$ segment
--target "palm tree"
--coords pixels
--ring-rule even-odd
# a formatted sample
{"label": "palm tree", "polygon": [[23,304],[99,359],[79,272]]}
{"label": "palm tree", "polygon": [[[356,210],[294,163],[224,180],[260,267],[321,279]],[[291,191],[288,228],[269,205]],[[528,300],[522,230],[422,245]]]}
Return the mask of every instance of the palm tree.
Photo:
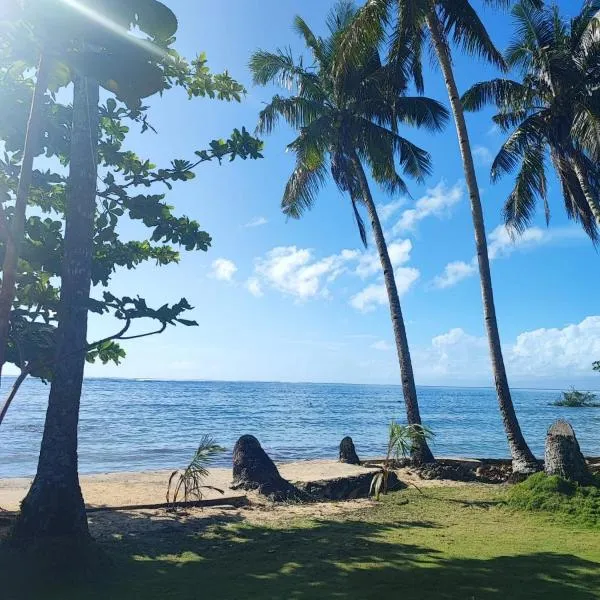
{"label": "palm tree", "polygon": [[[390,63],[396,65],[398,70],[410,75],[418,91],[423,92],[424,84],[421,62],[424,46],[427,42],[431,44],[443,75],[456,126],[466,182],[470,200],[481,284],[484,315],[497,396],[515,472],[527,473],[537,470],[537,463],[522,434],[513,405],[503,358],[493,293],[483,212],[466,122],[452,66],[451,43],[461,46],[468,53],[482,58],[501,69],[505,68],[503,57],[493,44],[482,22],[468,0],[368,0],[346,32],[339,55],[342,59],[337,69],[339,76],[343,76],[344,66],[350,59],[362,55],[368,48],[385,40],[394,15],[398,16],[393,23],[390,45]],[[483,0],[489,5],[505,7],[510,4],[509,0]]]}
{"label": "palm tree", "polygon": [[[257,51],[251,58],[250,65],[256,84],[277,83],[292,91],[292,95],[283,97],[276,94],[260,114],[258,132],[270,133],[281,117],[300,134],[288,147],[296,156],[296,166],[286,186],[282,201],[282,211],[289,217],[298,218],[313,205],[318,191],[325,182],[329,171],[339,189],[348,193],[363,243],[367,243],[366,231],[357,205],[364,205],[371,223],[376,247],[381,261],[389,303],[400,367],[403,391],[409,425],[421,425],[421,421],[408,342],[392,265],[381,225],[365,170],[365,164],[374,181],[389,193],[407,193],[406,185],[396,168],[396,158],[405,173],[420,181],[431,171],[430,157],[426,152],[398,134],[398,127],[404,124],[425,127],[433,131],[440,130],[449,115],[442,105],[428,98],[403,96],[408,82],[381,63],[378,51],[373,49],[359,62],[348,67],[342,78],[335,78],[333,70],[342,34],[356,12],[350,2],[340,2],[332,11],[327,21],[329,36],[325,39],[316,36],[301,17],[295,17],[295,29],[302,37],[314,60],[314,67],[306,67],[301,59],[295,60],[291,52],[279,50],[275,52]],[[413,451],[413,459],[417,462],[433,461],[433,456],[425,439]]]}
{"label": "palm tree", "polygon": [[558,8],[536,9],[527,2],[518,3],[513,10],[517,32],[506,54],[506,64],[521,71],[522,81],[498,79],[474,85],[462,98],[466,110],[477,110],[490,101],[500,110],[494,120],[502,131],[511,133],[492,164],[492,179],[496,180],[519,167],[515,185],[504,206],[504,214],[507,225],[517,231],[522,231],[532,220],[538,198],[543,201],[547,220],[550,214],[547,198],[546,162],[549,157],[560,182],[566,211],[569,218],[579,221],[594,243],[599,240],[600,207],[600,64],[600,0],[587,1],[579,15],[568,24],[560,15]]}

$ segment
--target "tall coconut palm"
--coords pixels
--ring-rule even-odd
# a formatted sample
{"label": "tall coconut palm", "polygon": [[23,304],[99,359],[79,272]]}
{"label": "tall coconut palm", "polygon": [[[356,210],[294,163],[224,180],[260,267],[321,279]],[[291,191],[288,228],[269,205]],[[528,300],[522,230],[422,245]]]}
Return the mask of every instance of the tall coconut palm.
{"label": "tall coconut palm", "polygon": [[[346,32],[340,53],[342,60],[336,71],[343,77],[344,65],[362,55],[368,48],[385,41],[390,30],[390,63],[399,70],[410,75],[419,91],[423,91],[422,55],[426,43],[432,47],[442,72],[455,122],[466,182],[470,200],[481,285],[485,324],[488,340],[497,396],[515,472],[529,473],[537,469],[537,463],[522,434],[511,397],[500,341],[491,277],[483,212],[466,122],[452,65],[451,44],[462,47],[465,52],[482,58],[501,69],[505,68],[503,57],[493,44],[483,24],[469,0],[368,0]],[[510,4],[509,0],[484,0],[489,6],[506,7]]]}
{"label": "tall coconut palm", "polygon": [[[429,174],[431,167],[429,154],[400,135],[397,128],[406,124],[422,127],[435,131],[441,129],[449,114],[441,104],[428,98],[403,96],[407,81],[382,64],[378,52],[372,49],[361,61],[349,66],[342,78],[335,78],[333,70],[342,33],[354,16],[352,3],[341,2],[333,9],[328,20],[329,36],[324,39],[316,36],[301,17],[295,17],[295,27],[312,55],[314,67],[306,67],[301,58],[296,60],[290,52],[279,50],[275,52],[258,51],[252,56],[250,64],[255,84],[277,83],[293,91],[286,97],[275,95],[260,115],[258,130],[262,133],[270,133],[281,117],[300,134],[288,147],[296,156],[296,166],[286,186],[282,201],[283,212],[289,217],[298,218],[313,205],[320,187],[326,182],[328,170],[340,190],[348,193],[363,243],[367,243],[366,232],[357,204],[365,207],[372,226],[373,235],[383,270],[400,367],[403,392],[409,424],[420,425],[421,421],[408,342],[392,265],[365,169],[369,171],[374,181],[389,193],[407,193],[406,185],[396,168],[396,159],[406,174],[418,180]],[[426,462],[434,459],[424,437],[413,453],[415,462]]]}
{"label": "tall coconut palm", "polygon": [[550,212],[547,197],[546,161],[549,157],[561,184],[565,208],[569,217],[580,222],[586,232],[596,243],[599,239],[600,211],[600,51],[600,0],[592,0],[585,3],[580,14],[568,24],[560,15],[557,7],[537,9],[528,2],[520,2],[513,9],[516,34],[506,54],[507,65],[521,71],[522,81],[498,79],[474,85],[462,98],[466,110],[477,110],[490,101],[500,110],[494,119],[502,131],[511,133],[492,164],[492,179],[496,180],[519,168],[514,187],[505,203],[504,214],[507,225],[518,231],[523,230],[532,220],[538,199],[543,201],[548,220]]}

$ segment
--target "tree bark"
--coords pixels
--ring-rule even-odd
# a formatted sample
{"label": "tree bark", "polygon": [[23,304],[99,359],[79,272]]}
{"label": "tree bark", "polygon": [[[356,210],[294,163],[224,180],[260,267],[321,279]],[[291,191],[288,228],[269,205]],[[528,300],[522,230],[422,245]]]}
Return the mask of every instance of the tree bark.
{"label": "tree bark", "polygon": [[[372,226],[375,242],[382,266],[389,303],[390,311],[400,368],[403,393],[406,409],[408,424],[413,425],[422,425],[409,347],[394,274],[381,224],[360,159],[354,154],[352,161],[359,180],[362,195]],[[434,461],[433,455],[426,441],[424,439],[412,450],[411,457],[416,464],[420,464]]]}
{"label": "tree bark", "polygon": [[32,179],[34,157],[41,133],[43,117],[41,109],[47,86],[49,68],[47,60],[42,52],[39,62],[37,72],[37,80],[34,88],[24,144],[22,161],[12,222],[10,229],[6,221],[2,224],[6,227],[5,255],[2,267],[2,284],[0,288],[0,380],[5,361],[10,329],[10,322],[12,307],[15,296],[18,264],[25,225],[27,202]]}
{"label": "tree bark", "polygon": [[71,155],[64,249],[63,267],[57,336],[57,358],[54,377],[51,384],[49,400],[36,477],[22,506],[15,530],[16,537],[21,539],[55,537],[66,537],[80,540],[89,538],[86,514],[78,476],[77,433],[81,392],[86,354],[88,303],[91,285],[91,273],[96,195],[99,85],[91,80],[77,77],[74,84],[73,123],[71,135]]}
{"label": "tree bark", "polygon": [[586,168],[578,155],[575,152],[572,161],[573,167],[579,183],[581,187],[589,207],[598,225],[600,226],[600,206],[591,189],[585,173],[586,172]]}
{"label": "tree bark", "polygon": [[512,401],[503,358],[495,308],[490,269],[484,220],[480,196],[465,118],[457,87],[447,46],[444,39],[441,25],[434,9],[428,13],[427,21],[434,47],[445,81],[455,121],[467,187],[470,199],[481,285],[485,325],[489,344],[492,367],[500,410],[511,454],[514,472],[525,473],[538,471],[538,464],[527,444],[521,431]]}
{"label": "tree bark", "polygon": [[240,437],[233,448],[233,481],[230,489],[242,489],[248,491],[254,490],[276,502],[309,500],[308,496],[281,476],[275,464],[261,446],[257,438],[251,435],[247,434]]}
{"label": "tree bark", "polygon": [[565,479],[577,482],[582,485],[591,485],[593,481],[572,426],[566,421],[558,420],[548,429],[545,445],[545,472],[549,475],[557,475]]}

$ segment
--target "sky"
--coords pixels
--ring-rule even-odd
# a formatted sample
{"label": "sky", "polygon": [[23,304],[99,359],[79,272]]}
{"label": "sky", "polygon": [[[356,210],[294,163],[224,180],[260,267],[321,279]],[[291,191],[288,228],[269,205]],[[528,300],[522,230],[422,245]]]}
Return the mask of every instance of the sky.
{"label": "sky", "polygon": [[[287,221],[280,211],[281,196],[295,159],[285,149],[295,133],[283,126],[265,139],[264,160],[200,166],[194,181],[178,185],[166,198],[178,212],[197,219],[214,240],[209,252],[183,253],[180,264],[161,269],[152,265],[116,273],[111,289],[116,294],[141,295],[156,306],[186,297],[195,309],[190,314],[199,326],[169,328],[163,335],[127,343],[127,357],[120,366],[89,365],[86,376],[107,377],[335,382],[396,384],[400,378],[381,270],[373,245],[363,250],[348,199],[330,184],[323,189],[313,209],[300,220]],[[489,176],[490,163],[503,140],[486,111],[467,117],[482,195],[500,330],[510,383],[519,387],[599,387],[600,375],[591,372],[591,363],[600,358],[599,254],[577,225],[566,220],[557,181],[550,181],[551,226],[547,228],[541,210],[534,225],[513,243],[502,224],[501,207],[513,184],[510,177],[492,186]],[[401,133],[431,153],[435,171],[423,186],[409,180],[411,198],[390,197],[374,187],[394,266],[418,385],[490,386],[492,382],[482,312],[471,217],[453,123],[436,136],[408,128]],[[227,137],[236,126],[254,129],[259,111],[277,89],[253,87],[247,63],[253,50],[289,47],[299,54],[304,50],[291,26],[294,15],[301,14],[316,32],[324,32],[325,17],[333,3],[323,0],[222,0],[218,2],[165,0],[181,20],[176,47],[188,59],[204,50],[214,73],[226,69],[249,90],[241,104],[204,99],[189,100],[178,90],[150,100],[150,120],[159,133],[132,134],[129,147],[160,166],[174,158],[192,157],[194,150],[205,148],[212,138]],[[491,67],[455,52],[455,71],[462,92],[476,81],[498,76]],[[511,36],[511,17],[487,10],[480,12],[497,46],[505,48]],[[426,94],[448,104],[440,72],[427,67]],[[116,327],[110,319],[91,316],[89,340],[101,338]],[[562,0],[558,3],[567,15],[581,4],[578,0]],[[133,236],[137,230],[126,224],[122,234]]]}

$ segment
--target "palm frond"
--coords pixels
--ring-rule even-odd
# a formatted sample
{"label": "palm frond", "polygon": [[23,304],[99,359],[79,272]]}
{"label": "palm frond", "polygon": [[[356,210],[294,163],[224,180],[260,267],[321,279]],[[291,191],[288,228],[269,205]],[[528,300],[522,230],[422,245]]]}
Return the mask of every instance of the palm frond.
{"label": "palm frond", "polygon": [[437,132],[441,131],[445,128],[450,116],[448,109],[441,103],[436,100],[422,96],[409,97],[405,96],[399,96],[394,103],[394,112],[397,122],[405,124],[429,130],[427,131]]}
{"label": "palm frond", "polygon": [[[209,434],[202,437],[198,447],[192,459],[186,468],[182,471],[177,470],[172,473],[169,479],[166,497],[167,503],[175,507],[179,501],[188,502],[191,500],[201,500],[203,497],[203,489],[211,489],[217,491],[223,495],[224,491],[214,487],[205,485],[204,481],[209,474],[208,468],[219,454],[223,453],[225,449],[216,443],[216,442]],[[173,495],[171,497],[171,488],[175,480]]]}
{"label": "palm frond", "polygon": [[416,0],[408,2],[397,2],[396,19],[396,25],[392,31],[388,58],[390,63],[397,69],[403,72],[406,79],[410,78],[414,81],[417,92],[421,94],[424,92],[424,82],[422,68],[423,47],[425,43],[425,32],[427,15],[430,10],[430,3],[426,0]]}
{"label": "palm frond", "polygon": [[297,15],[294,19],[293,26],[294,30],[302,37],[307,47],[311,50],[316,61],[320,64],[324,64],[327,60],[324,43],[322,39],[316,36],[306,22],[301,16]]}
{"label": "palm frond", "polygon": [[478,111],[488,104],[494,104],[502,110],[509,108],[514,110],[514,106],[520,106],[527,102],[531,97],[531,93],[530,89],[521,83],[512,80],[502,79],[496,79],[475,84],[462,96],[461,101],[465,110],[470,111]]}
{"label": "palm frond", "polygon": [[274,52],[270,52],[263,50],[258,50],[252,54],[249,62],[249,66],[253,76],[253,82],[257,85],[266,85],[272,83],[289,90],[295,87],[300,88],[310,87],[319,83],[316,75],[305,68],[300,59],[296,60],[291,49],[278,49]]}
{"label": "palm frond", "polygon": [[288,125],[295,129],[299,129],[322,117],[323,105],[314,101],[300,96],[284,97],[275,94],[272,99],[259,114],[259,121],[256,130],[258,134],[267,134],[271,133],[277,124],[280,118],[283,118]]}
{"label": "palm frond", "polygon": [[385,38],[385,31],[389,21],[389,13],[395,0],[368,0],[357,12],[352,20],[348,23],[338,41],[332,72],[336,78],[341,77],[350,69],[364,61],[364,57],[372,52],[374,48],[378,48]]}
{"label": "palm frond", "polygon": [[287,217],[296,219],[300,218],[305,211],[311,209],[321,188],[325,184],[327,172],[324,159],[320,164],[315,164],[308,166],[304,163],[298,162],[293,172],[286,185],[281,204],[282,210]]}
{"label": "palm frond", "polygon": [[481,57],[497,67],[506,70],[506,64],[502,55],[493,43],[484,25],[469,0],[437,0],[436,3],[439,8],[440,18],[447,36],[464,49],[468,54]]}
{"label": "palm frond", "polygon": [[545,163],[544,148],[541,144],[536,146],[532,145],[526,149],[519,172],[516,179],[515,185],[505,204],[503,212],[506,226],[518,233],[522,233],[531,223],[535,214],[537,198],[543,198],[547,224],[549,221],[550,213],[547,201],[547,183],[545,171]]}
{"label": "palm frond", "polygon": [[544,131],[544,115],[539,113],[525,119],[515,130],[509,138],[505,141],[493,162],[491,170],[492,181],[496,181],[503,175],[512,172],[526,153],[530,147],[538,147],[545,142]]}

